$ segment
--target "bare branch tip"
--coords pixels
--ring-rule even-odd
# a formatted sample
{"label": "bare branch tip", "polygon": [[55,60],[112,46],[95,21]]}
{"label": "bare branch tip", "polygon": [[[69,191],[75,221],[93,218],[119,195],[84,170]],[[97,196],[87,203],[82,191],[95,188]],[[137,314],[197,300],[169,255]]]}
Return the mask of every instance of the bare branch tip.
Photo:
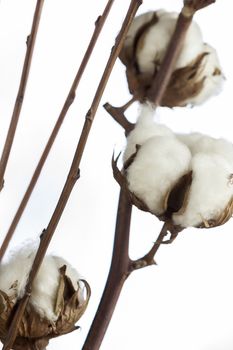
{"label": "bare branch tip", "polygon": [[182,12],[182,14],[186,17],[192,17],[195,13],[195,12],[208,6],[216,2],[216,0],[184,0],[184,6]]}

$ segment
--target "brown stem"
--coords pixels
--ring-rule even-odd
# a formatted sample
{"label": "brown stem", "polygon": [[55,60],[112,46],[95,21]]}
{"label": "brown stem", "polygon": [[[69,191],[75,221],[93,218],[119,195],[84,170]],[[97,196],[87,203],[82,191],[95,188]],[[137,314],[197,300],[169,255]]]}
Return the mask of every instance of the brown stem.
{"label": "brown stem", "polygon": [[[131,262],[130,270],[131,272],[138,269],[148,266],[156,264],[154,258],[159,248],[162,244],[172,243],[177,236],[180,231],[181,233],[182,229],[181,228],[173,226],[172,222],[167,221],[169,222],[165,222],[156,241],[155,242],[150,251],[141,258]],[[171,235],[171,239],[167,240],[164,240],[164,239],[170,231]]]}
{"label": "brown stem", "polygon": [[27,48],[22,72],[18,91],[12,115],[10,124],[1,157],[0,164],[0,192],[4,185],[4,176],[8,161],[12,146],[17,126],[23,102],[27,84],[35,44],[37,34],[41,15],[42,10],[44,2],[44,0],[38,0],[36,6],[32,25],[31,32],[27,39]]}
{"label": "brown stem", "polygon": [[201,9],[210,5],[211,4],[216,2],[216,0],[184,0],[184,3],[185,7],[190,9],[190,10],[195,12]]}
{"label": "brown stem", "polygon": [[131,0],[131,2],[126,16],[116,40],[116,42],[112,50],[104,71],[89,111],[86,116],[83,128],[77,147],[71,166],[68,176],[58,202],[47,228],[42,234],[40,244],[35,257],[29,276],[27,284],[25,288],[26,293],[19,303],[17,309],[10,326],[8,332],[3,349],[4,350],[10,350],[13,346],[21,319],[29,300],[33,281],[38,271],[50,242],[66,205],[74,185],[79,175],[79,167],[87,140],[96,112],[110,75],[115,62],[120,52],[128,30],[137,10],[141,3],[139,0]]}
{"label": "brown stem", "polygon": [[84,71],[94,48],[100,33],[108,15],[114,0],[108,0],[108,1],[102,15],[98,17],[97,21],[95,23],[95,28],[90,41],[79,68],[59,116],[54,127],[43,152],[34,172],[30,182],[18,208],[7,232],[1,247],[0,250],[0,263],[4,255],[12,237],[24,211],[27,204],[36,184],[49,153],[65,118],[69,109],[75,98],[76,91]]}
{"label": "brown stem", "polygon": [[123,187],[120,193],[116,225],[112,261],[107,281],[99,306],[83,347],[82,350],[95,350],[99,349],[110,321],[119,297],[123,285],[129,274],[129,267],[131,262],[128,253],[128,247],[130,230],[130,226],[132,206],[128,196]]}
{"label": "brown stem", "polygon": [[[115,107],[108,103],[105,103],[104,106],[105,109],[119,125],[121,125],[125,131],[126,137],[134,127],[134,124],[128,121],[129,120],[125,117],[124,112],[126,108],[124,107],[127,105],[125,105],[121,107]],[[133,102],[133,99],[128,102]]]}

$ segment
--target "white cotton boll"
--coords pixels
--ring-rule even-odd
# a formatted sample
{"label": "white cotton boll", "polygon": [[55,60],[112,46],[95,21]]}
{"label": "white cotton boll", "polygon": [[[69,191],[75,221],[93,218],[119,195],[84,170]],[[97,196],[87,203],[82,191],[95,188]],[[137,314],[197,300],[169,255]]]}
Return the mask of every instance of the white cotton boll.
{"label": "white cotton boll", "polygon": [[233,172],[233,163],[229,163],[220,155],[212,153],[213,154],[197,153],[192,160],[192,165],[193,177],[187,203],[187,206],[183,213],[183,207],[181,213],[173,214],[173,219],[174,223],[183,227],[198,226],[206,221],[215,219],[223,212],[233,195],[233,187],[231,179],[231,176]]}
{"label": "white cotton boll", "polygon": [[57,294],[57,290],[59,283],[60,278],[60,274],[59,270],[62,266],[67,265],[66,275],[70,277],[72,281],[74,288],[77,289],[78,285],[78,280],[80,279],[80,275],[73,269],[67,261],[60,257],[56,256],[46,256],[37,275],[33,284],[32,293],[30,300],[30,302],[35,308],[41,316],[54,321],[57,319],[57,315],[54,312],[54,306]]}
{"label": "white cotton boll", "polygon": [[[60,274],[59,270],[63,265],[67,265],[66,274],[71,280],[75,290],[77,290],[80,277],[78,273],[67,261],[60,257],[56,256],[48,255],[44,259],[37,275],[33,283],[31,297],[28,305],[32,305],[42,318],[45,318],[52,321],[56,321],[58,317],[54,311],[55,302],[60,279]],[[26,285],[29,274],[35,255],[35,250],[30,250],[30,246],[29,248],[18,251],[14,254],[9,262],[0,266],[0,290],[4,291],[8,296],[12,295],[16,292],[17,297],[20,298],[24,295]],[[17,281],[17,289],[11,289],[12,284]],[[80,297],[82,300],[82,290],[80,290]]]}
{"label": "white cotton boll", "polygon": [[[4,292],[9,296],[17,296],[21,297],[24,291],[27,281],[30,268],[35,255],[34,251],[33,251],[27,247],[20,250],[14,253],[11,258],[9,262],[0,264],[0,289]],[[11,287],[15,284],[14,288]],[[17,284],[14,283],[17,282]]]}
{"label": "white cotton boll", "polygon": [[178,134],[176,135],[179,140],[184,143],[188,146],[192,154],[193,155],[194,155],[200,152],[209,153],[214,153],[220,155],[230,163],[233,164],[233,144],[230,142],[222,138],[214,138],[207,135],[204,135],[200,133],[193,133],[189,134]]}
{"label": "white cotton boll", "polygon": [[141,106],[141,111],[138,118],[135,128],[132,130],[127,138],[127,145],[124,154],[124,163],[136,150],[136,145],[141,145],[152,136],[167,135],[174,137],[174,135],[171,130],[167,127],[159,123],[155,123],[153,119],[155,112],[150,104],[145,104]]}
{"label": "white cotton boll", "polygon": [[182,176],[190,170],[190,165],[191,155],[189,149],[175,138],[167,136],[155,136],[147,140],[140,148],[133,162],[127,170],[127,178],[129,186],[129,190],[134,193],[145,202],[151,211],[157,215],[161,214],[165,211],[164,204],[164,200],[166,195],[173,187],[179,179]]}
{"label": "white cotton boll", "polygon": [[[137,52],[137,60],[139,68],[142,73],[146,73],[153,74],[155,66],[160,64],[165,54],[172,35],[175,29],[176,23],[178,17],[178,13],[171,13],[162,11],[159,15],[159,21],[148,29],[142,39],[143,44],[139,45]],[[203,48],[203,44],[202,35],[198,25],[194,22],[192,22],[187,32],[185,40],[180,54],[175,65],[174,69],[180,68],[186,66],[192,61],[202,52]]]}
{"label": "white cotton boll", "polygon": [[200,104],[206,101],[210,97],[216,95],[221,92],[222,88],[225,78],[221,71],[221,67],[219,61],[216,50],[212,47],[204,43],[202,52],[206,52],[207,54],[203,59],[202,63],[201,72],[200,78],[205,78],[203,87],[198,94],[194,97],[187,100],[186,103],[193,104]]}

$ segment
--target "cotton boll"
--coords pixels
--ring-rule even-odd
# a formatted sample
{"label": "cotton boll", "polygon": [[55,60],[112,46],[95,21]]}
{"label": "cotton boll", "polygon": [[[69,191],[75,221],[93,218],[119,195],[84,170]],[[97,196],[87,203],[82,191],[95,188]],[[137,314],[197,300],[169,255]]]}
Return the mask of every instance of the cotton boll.
{"label": "cotton boll", "polygon": [[[82,279],[83,288],[79,285],[80,281],[80,275],[63,258],[55,256],[47,255],[44,259],[32,286],[30,298],[17,329],[17,335],[14,344],[14,349],[45,348],[51,338],[57,337],[61,335],[69,333],[76,329],[75,325],[87,308],[91,293],[90,287],[86,281]],[[11,259],[7,262],[1,265],[0,270],[0,341],[5,341],[16,302],[24,295],[28,278],[35,255],[36,250],[28,246],[21,251],[15,252]]]}
{"label": "cotton boll", "polygon": [[150,104],[145,104],[141,106],[141,111],[136,124],[135,128],[132,130],[127,138],[127,145],[124,154],[124,163],[136,150],[136,145],[141,145],[152,136],[167,135],[174,137],[172,131],[167,127],[159,123],[155,123],[153,119],[155,112]]}
{"label": "cotton boll", "polygon": [[214,153],[220,155],[227,161],[232,164],[233,164],[233,144],[230,142],[222,138],[217,139],[200,133],[192,133],[190,134],[178,134],[176,135],[179,140],[187,145],[188,146],[191,152],[193,156],[194,155],[200,152],[209,153]]}
{"label": "cotton boll", "polygon": [[[149,28],[141,37],[138,43],[136,57],[140,72],[145,73],[153,74],[160,64],[165,54],[172,35],[175,29],[178,16],[178,13],[171,13],[162,11],[158,16],[158,22]],[[203,43],[201,31],[196,23],[192,22],[187,32],[185,40],[180,54],[175,65],[174,69],[180,68],[186,66],[202,52],[203,48]]]}
{"label": "cotton boll", "polygon": [[[161,11],[149,12],[135,18],[131,26],[119,57],[126,66],[126,74],[130,93],[140,102],[153,99],[151,95],[151,89],[154,80],[160,68],[176,26],[178,15],[177,13]],[[202,34],[198,25],[193,20],[186,33],[182,47],[174,66],[170,81],[160,102],[162,106],[170,107],[192,105],[200,104],[204,102],[210,97],[217,94],[221,89],[224,79],[216,52],[211,46],[203,43]]]}
{"label": "cotton boll", "polygon": [[165,212],[164,204],[166,195],[173,187],[178,182],[179,178],[188,172],[190,168],[191,155],[189,149],[175,138],[167,136],[154,136],[149,139],[140,147],[134,160],[127,170],[127,177],[129,190],[132,192],[144,202],[154,214],[159,215]]}
{"label": "cotton boll", "polygon": [[212,222],[216,222],[226,208],[233,195],[233,187],[231,179],[233,171],[233,164],[226,161],[221,155],[212,153],[207,154],[203,153],[197,153],[192,160],[192,164],[193,177],[191,186],[187,201],[187,206],[181,209],[181,211],[173,215],[173,220],[176,225],[181,225],[182,227],[197,226],[203,225],[207,226]]}
{"label": "cotton boll", "polygon": [[[59,270],[63,265],[67,265],[66,274],[71,280],[76,291],[78,288],[78,281],[80,280],[80,276],[78,273],[67,261],[60,257],[56,256],[48,255],[44,259],[32,286],[32,291],[29,304],[35,308],[42,318],[46,318],[49,320],[53,321],[57,320],[58,315],[55,314],[54,310],[55,302],[57,295],[57,291],[60,279],[60,274]],[[21,251],[17,251],[12,257],[9,262],[1,265],[0,268],[0,290],[5,292],[9,296],[15,296],[16,299],[21,298],[24,294],[27,281],[35,255],[35,250],[33,250],[29,247]],[[13,289],[11,286],[15,284]],[[82,297],[80,289],[80,297]]]}

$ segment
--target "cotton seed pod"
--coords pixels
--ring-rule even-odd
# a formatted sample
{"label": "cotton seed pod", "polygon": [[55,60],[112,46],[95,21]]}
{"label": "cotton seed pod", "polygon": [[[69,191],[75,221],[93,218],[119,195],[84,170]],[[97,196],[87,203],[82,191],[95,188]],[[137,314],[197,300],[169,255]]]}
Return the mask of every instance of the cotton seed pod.
{"label": "cotton seed pod", "polygon": [[[130,93],[137,99],[142,102],[149,98],[148,92],[155,77],[159,69],[165,54],[176,24],[178,14],[161,10],[154,12],[148,12],[135,18],[127,34],[124,45],[119,57],[126,66],[126,72]],[[170,107],[201,104],[211,96],[217,94],[221,89],[222,83],[224,79],[220,66],[216,51],[209,45],[203,43],[201,31],[196,23],[192,22],[187,32],[185,40],[180,54],[175,65],[170,81],[161,102],[161,105]]]}
{"label": "cotton seed pod", "polygon": [[[145,114],[145,106],[134,129],[128,137],[127,144],[123,158],[124,162],[124,169],[120,172],[117,167],[117,160],[113,162],[114,177],[120,185],[126,188],[132,203],[142,210],[150,212],[163,221],[173,222],[174,227],[181,228],[191,227],[208,228],[223,225],[231,218],[233,211],[233,144],[223,139],[218,139],[198,133],[182,135],[166,132],[164,134],[160,124],[153,122],[151,113]],[[141,140],[141,144],[136,142]]]}
{"label": "cotton seed pod", "polygon": [[[81,280],[76,271],[63,259],[59,257],[47,256],[44,260],[41,268],[36,279],[33,284],[31,297],[18,329],[18,334],[13,349],[17,350],[28,349],[44,349],[51,338],[66,334],[78,328],[75,324],[85,312],[90,296],[90,288],[88,284],[85,280]],[[22,274],[18,266],[18,271],[9,274],[12,275],[18,275],[18,279],[12,281],[11,286],[9,283],[8,273],[11,269],[16,267],[16,263],[19,263],[18,258],[24,256],[24,261],[20,260],[22,267],[23,273],[25,273],[25,264],[32,260],[34,254],[25,255],[25,252],[14,257],[8,264],[3,264],[0,269],[0,338],[3,343],[6,336],[13,313],[15,305],[23,294],[28,274]],[[29,264],[27,273],[31,267]]]}

